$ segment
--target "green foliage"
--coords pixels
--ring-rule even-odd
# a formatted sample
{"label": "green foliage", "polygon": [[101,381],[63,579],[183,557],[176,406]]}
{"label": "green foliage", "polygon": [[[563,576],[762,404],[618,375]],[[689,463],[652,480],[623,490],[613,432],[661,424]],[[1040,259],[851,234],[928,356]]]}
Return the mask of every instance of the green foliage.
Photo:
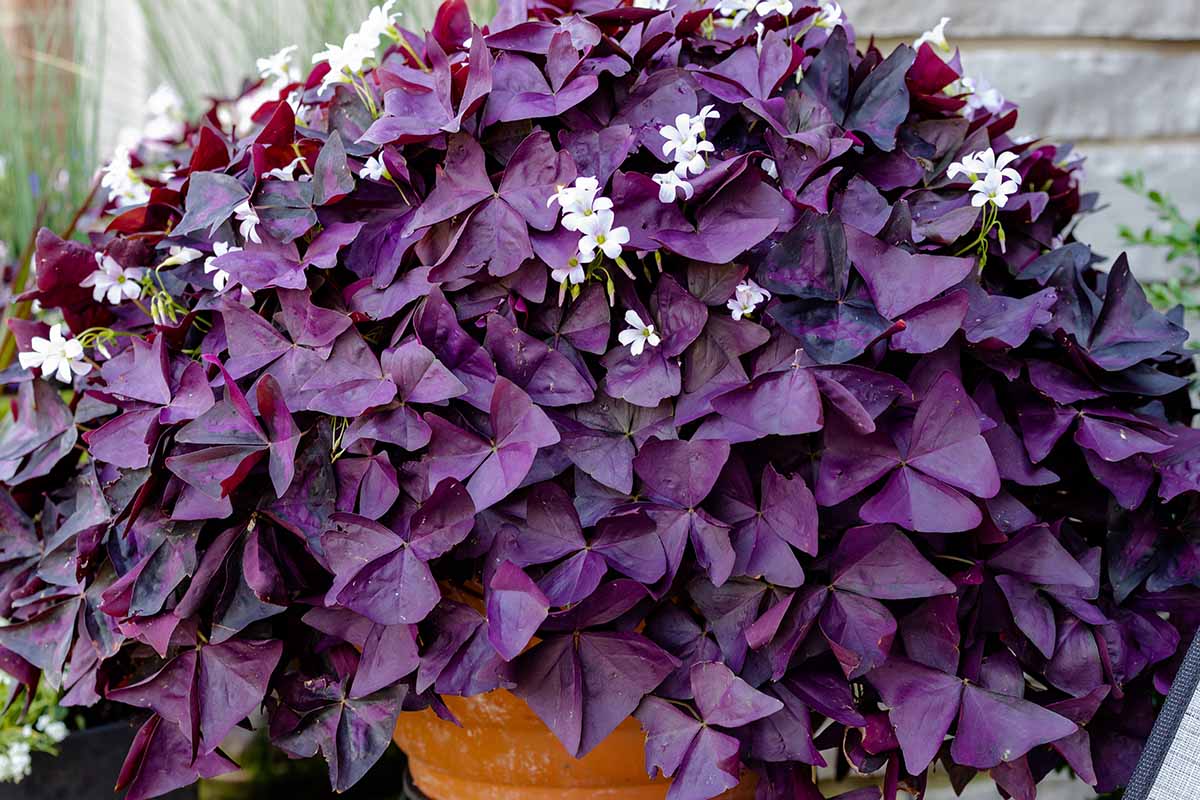
{"label": "green foliage", "polygon": [[1147,295],[1156,306],[1165,309],[1182,304],[1189,315],[1200,313],[1200,219],[1190,220],[1185,217],[1177,205],[1168,195],[1148,187],[1142,172],[1126,173],[1120,180],[1126,187],[1144,197],[1154,211],[1159,224],[1137,231],[1123,224],[1119,229],[1120,237],[1127,245],[1151,247],[1166,250],[1166,261],[1178,264],[1178,274],[1167,281],[1146,285]]}
{"label": "green foliage", "polygon": [[[25,708],[22,695],[0,717],[0,781],[19,782],[29,774],[32,752],[42,752],[57,756],[57,746],[68,733],[67,712],[57,704],[57,693],[43,682],[31,700],[29,707]],[[0,673],[0,689],[6,697],[11,692],[14,682],[5,673]]]}
{"label": "green foliage", "polygon": [[[160,80],[178,91],[191,112],[201,111],[207,97],[236,95],[247,78],[255,77],[255,59],[270,55],[289,45],[298,45],[297,62],[307,71],[313,54],[323,49],[326,42],[341,43],[349,32],[357,28],[375,3],[370,0],[217,0],[199,3],[189,0],[137,0],[151,45],[153,64]],[[192,37],[187,32],[202,29],[211,35]],[[400,2],[402,8],[411,4]]]}
{"label": "green foliage", "polygon": [[[0,164],[0,237],[12,263],[20,263],[33,232],[42,224],[63,233],[88,195],[98,160],[96,150],[101,64],[86,56],[81,21],[69,0],[38,4],[38,13],[14,11],[6,31],[7,39],[0,48],[0,113]],[[99,20],[89,19],[89,35],[103,36],[103,14]]]}

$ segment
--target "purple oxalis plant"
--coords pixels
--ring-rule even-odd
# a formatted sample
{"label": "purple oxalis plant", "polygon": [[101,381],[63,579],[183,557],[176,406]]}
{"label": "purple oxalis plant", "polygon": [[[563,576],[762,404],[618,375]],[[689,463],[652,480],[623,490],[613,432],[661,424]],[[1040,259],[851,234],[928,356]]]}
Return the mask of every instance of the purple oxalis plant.
{"label": "purple oxalis plant", "polygon": [[835,4],[506,0],[485,27],[450,0],[424,36],[397,27],[388,3],[304,76],[280,53],[241,97],[221,101],[167,142],[146,140],[106,173],[106,222],[80,243],[38,234],[34,299],[60,322],[11,321],[24,367],[3,373],[12,401],[0,457],[0,665],[30,691],[40,679],[62,689],[66,705],[124,702],[146,716],[120,778],[136,800],[236,768],[220,747],[231,728],[264,714],[270,741],[294,757],[325,756],[335,790],[350,788],[385,752],[400,714],[427,708],[449,718],[443,697],[507,689],[525,699],[572,755],[585,755],[630,716],[646,729],[646,770],[672,777],[671,800],[706,800],[755,773],[760,800],[820,797],[810,770],[834,757],[879,781],[855,800],[922,791],[935,763],[961,785],[985,772],[1008,797],[1033,798],[1040,778],[1065,766],[1103,792],[1123,785],[1200,616],[1200,450],[1187,392],[1193,368],[1179,314],[1154,311],[1122,256],[1111,269],[1072,235],[1074,218],[1094,208],[1070,148],[1013,136],[1017,107],[966,79],[957,56],[934,35],[887,55],[857,39]]}

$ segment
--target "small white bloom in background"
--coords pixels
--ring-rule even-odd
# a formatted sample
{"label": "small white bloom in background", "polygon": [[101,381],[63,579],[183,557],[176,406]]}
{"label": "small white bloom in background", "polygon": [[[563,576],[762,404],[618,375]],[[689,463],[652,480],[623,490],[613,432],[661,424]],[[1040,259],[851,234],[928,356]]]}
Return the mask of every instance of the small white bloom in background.
{"label": "small white bloom in background", "polygon": [[240,222],[239,231],[246,240],[255,243],[262,243],[256,228],[260,221],[258,214],[247,199],[233,209],[235,217]]}
{"label": "small white bloom in background", "polygon": [[107,299],[108,304],[117,305],[127,299],[136,299],[142,295],[141,281],[146,272],[145,268],[139,267],[123,268],[113,257],[100,253],[96,253],[97,269],[80,282],[81,287],[92,288],[93,299],[97,302]]}
{"label": "small white bloom in background", "polygon": [[676,201],[678,192],[682,192],[684,200],[690,200],[694,193],[694,188],[691,183],[683,179],[673,171],[657,174],[652,177],[659,186],[659,200],[663,203],[671,203]]}
{"label": "small white bloom in background", "polygon": [[133,170],[130,149],[119,145],[110,162],[102,171],[101,186],[108,190],[108,196],[120,206],[136,205],[147,202],[150,194],[149,188]]}
{"label": "small white bloom in background", "polygon": [[381,180],[385,178],[390,179],[390,174],[381,158],[371,156],[367,160],[364,166],[359,170],[358,174],[361,179]]}
{"label": "small white bloom in background", "polygon": [[718,24],[729,27],[739,27],[754,10],[759,0],[719,0],[715,10],[721,15],[722,19],[716,20]]}
{"label": "small white bloom in background", "polygon": [[40,368],[45,377],[53,376],[59,381],[65,384],[71,384],[74,375],[85,375],[92,370],[92,365],[83,360],[83,347],[76,338],[66,339],[63,334],[63,327],[60,323],[50,327],[49,339],[36,336],[31,339],[31,351],[19,353],[19,362],[24,369]]}
{"label": "small white bloom in background", "polygon": [[168,250],[168,258],[163,261],[159,266],[174,266],[187,264],[199,258],[203,255],[201,251],[197,249],[184,246],[170,246]]}
{"label": "small white bloom in background", "polygon": [[0,239],[0,265],[7,264],[10,258],[11,253],[9,245],[6,241]]}
{"label": "small white bloom in background", "polygon": [[242,251],[242,247],[232,246],[226,242],[220,241],[213,244],[214,255],[206,258],[204,266],[205,275],[211,274],[214,287],[219,293],[224,291],[230,278],[229,273],[214,264],[215,259],[228,253]]}
{"label": "small white bloom in background", "polygon": [[668,6],[670,0],[634,0],[634,7],[651,9],[656,10],[665,10]]}
{"label": "small white bloom in background", "polygon": [[399,13],[390,11],[395,0],[389,1],[373,9],[357,31],[350,33],[341,46],[326,42],[326,50],[313,55],[313,64],[328,62],[330,70],[322,82],[323,91],[333,84],[341,82],[352,82],[362,71],[367,62],[375,58],[381,37],[391,34],[394,19]]}
{"label": "small white bloom in background", "polygon": [[614,225],[614,213],[609,209],[601,209],[585,219],[580,229],[582,235],[579,244],[580,261],[587,262],[593,261],[597,249],[610,259],[617,259],[621,254],[623,245],[629,241],[630,235],[627,227]]}
{"label": "small white bloom in background", "polygon": [[762,160],[761,167],[767,176],[774,180],[779,180],[779,175],[777,165],[773,159],[767,158]]}
{"label": "small white bloom in background", "polygon": [[820,5],[820,10],[813,23],[814,27],[821,28],[832,29],[843,23],[843,12],[840,6],[837,2],[822,2]]}
{"label": "small white bloom in background", "polygon": [[61,743],[67,736],[69,731],[65,723],[54,719],[48,715],[44,714],[40,716],[35,725],[36,729],[43,733],[55,743]]}
{"label": "small white bloom in background", "polygon": [[937,25],[930,30],[923,33],[913,44],[914,49],[918,49],[924,44],[928,43],[937,52],[948,54],[951,52],[951,47],[946,37],[945,28],[952,18],[948,17],[942,17]]}
{"label": "small white bloom in background", "polygon": [[777,13],[785,17],[789,16],[794,9],[793,3],[789,0],[763,0],[757,3],[755,9],[758,15],[765,17],[773,13]]}
{"label": "small white bloom in background", "polygon": [[[290,182],[296,181],[295,171],[304,161],[303,157],[297,157],[286,166],[269,170],[264,175],[264,177],[272,177],[283,181]],[[309,174],[305,173],[300,176],[299,180],[303,182],[312,178]]]}
{"label": "small white bloom in background", "polygon": [[562,224],[565,229],[572,231],[581,231],[584,223],[597,212],[610,210],[613,204],[610,198],[597,197],[600,187],[597,179],[593,176],[577,177],[572,186],[560,187],[547,201],[547,207],[557,202],[563,210]]}
{"label": "small white bloom in background", "polygon": [[181,137],[185,128],[186,112],[182,99],[172,87],[163,83],[148,97],[144,104],[147,121],[143,131],[146,138],[164,140],[177,139]]}
{"label": "small white bloom in background", "polygon": [[280,90],[285,86],[299,80],[299,72],[292,64],[292,56],[298,49],[298,45],[291,45],[283,48],[271,56],[256,59],[256,66],[259,76],[270,83],[275,89]]}
{"label": "small white bloom in background", "polygon": [[1019,189],[1018,183],[1003,176],[1000,171],[994,170],[988,172],[982,179],[978,180],[970,187],[970,191],[974,194],[972,198],[972,206],[981,207],[990,202],[998,208],[1003,208],[1007,204],[1008,196],[1016,193]]}
{"label": "small white bloom in background", "polygon": [[959,82],[961,88],[966,95],[965,99],[968,109],[972,111],[983,109],[991,113],[996,113],[1003,109],[1005,102],[1004,96],[984,78],[963,77]]}
{"label": "small white bloom in background", "polygon": [[0,181],[7,177],[8,165],[8,159],[5,155],[0,155]]}
{"label": "small white bloom in background", "polygon": [[462,47],[469,51],[473,44],[473,37],[469,37],[462,42]]}
{"label": "small white bloom in background", "polygon": [[660,343],[660,337],[656,332],[653,324],[648,324],[642,320],[636,311],[631,309],[626,312],[624,319],[629,328],[618,333],[618,341],[623,345],[629,347],[632,355],[637,356],[641,354],[647,344],[652,347],[657,347]]}
{"label": "small white bloom in background", "polygon": [[755,47],[756,47],[756,53],[761,56],[763,41],[765,34],[765,24],[759,21],[755,26],[756,35],[757,35]]}
{"label": "small white bloom in background", "polygon": [[713,152],[715,146],[709,141],[697,141],[693,139],[688,146],[675,151],[676,164],[674,170],[681,177],[687,177],[689,174],[695,176],[699,175],[708,167],[704,157],[704,153]]}
{"label": "small white bloom in background", "polygon": [[734,297],[727,301],[726,306],[730,311],[733,319],[738,320],[754,312],[758,305],[771,297],[771,293],[757,284],[751,278],[738,284],[735,290]]}
{"label": "small white bloom in background", "polygon": [[367,17],[361,25],[358,34],[365,40],[374,42],[376,47],[382,37],[391,35],[395,19],[402,15],[401,12],[393,11],[395,0],[387,0],[382,5],[372,8]]}

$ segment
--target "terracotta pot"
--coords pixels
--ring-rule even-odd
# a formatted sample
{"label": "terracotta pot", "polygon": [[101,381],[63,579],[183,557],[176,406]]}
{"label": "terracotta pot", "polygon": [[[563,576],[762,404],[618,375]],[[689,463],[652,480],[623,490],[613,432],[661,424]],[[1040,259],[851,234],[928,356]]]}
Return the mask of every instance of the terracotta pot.
{"label": "terracotta pot", "polygon": [[[409,758],[409,768],[416,786],[432,800],[664,800],[669,782],[663,779],[648,780],[644,764],[644,736],[636,720],[627,719],[609,737],[582,759],[573,758],[523,701],[504,689],[471,698],[445,697],[446,703],[463,725],[462,729],[439,718],[431,711],[401,714],[393,739]],[[722,800],[752,800],[754,783],[748,780],[739,787],[721,796]]]}

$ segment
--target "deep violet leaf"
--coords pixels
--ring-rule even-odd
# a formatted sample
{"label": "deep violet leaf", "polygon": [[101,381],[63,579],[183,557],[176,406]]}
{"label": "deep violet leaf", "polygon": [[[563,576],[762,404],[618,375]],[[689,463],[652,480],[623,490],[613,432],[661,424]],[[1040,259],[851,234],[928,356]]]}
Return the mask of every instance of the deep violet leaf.
{"label": "deep violet leaf", "polygon": [[723,727],[737,728],[771,715],[783,708],[782,702],[756,690],[718,661],[693,665],[690,674],[691,685],[696,704],[705,722]]}
{"label": "deep violet leaf", "polygon": [[656,697],[648,697],[638,709],[636,715],[646,732],[646,765],[651,776],[658,772],[675,778],[667,792],[668,800],[681,800],[692,797],[712,797],[736,786],[740,781],[740,744],[734,737],[703,725],[700,721],[669,703]]}
{"label": "deep violet leaf", "polygon": [[434,484],[447,477],[465,481],[477,510],[484,510],[503,499],[521,484],[529,470],[539,449],[559,442],[559,435],[544,411],[537,407],[523,391],[505,378],[497,378],[491,402],[491,441],[463,430],[430,413],[424,415],[433,432],[430,447],[429,483]]}
{"label": "deep violet leaf", "polygon": [[514,661],[517,685],[514,691],[528,702],[531,708],[555,734],[569,753],[578,757],[590,752],[636,709],[646,694],[652,691],[679,663],[655,644],[635,633],[583,631],[576,636],[548,637]]}
{"label": "deep violet leaf", "polygon": [[232,215],[235,208],[249,197],[249,193],[238,180],[226,174],[215,172],[200,172],[189,176],[185,201],[187,211],[173,231],[178,235],[207,230],[210,235],[227,219]]}
{"label": "deep violet leaf", "polygon": [[129,752],[122,766],[115,791],[127,790],[126,797],[132,800],[141,800],[162,795],[189,785],[201,778],[214,778],[237,770],[239,766],[218,752],[202,755],[194,759],[190,742],[178,727],[156,715],[147,720],[135,736]]}
{"label": "deep violet leaf", "polygon": [[905,78],[916,57],[915,51],[907,45],[900,45],[870,73],[855,90],[848,108],[844,124],[845,128],[863,133],[873,141],[881,150],[890,151],[896,146],[897,129],[909,114],[909,93]]}
{"label": "deep violet leaf", "polygon": [[313,202],[317,205],[325,205],[333,202],[350,193],[355,187],[355,181],[349,170],[345,148],[340,133],[333,131],[318,155],[313,170]]}
{"label": "deep violet leaf", "polygon": [[534,582],[518,566],[506,560],[495,572],[489,584],[487,598],[488,638],[504,660],[510,661],[521,653],[548,614],[549,601]]}

